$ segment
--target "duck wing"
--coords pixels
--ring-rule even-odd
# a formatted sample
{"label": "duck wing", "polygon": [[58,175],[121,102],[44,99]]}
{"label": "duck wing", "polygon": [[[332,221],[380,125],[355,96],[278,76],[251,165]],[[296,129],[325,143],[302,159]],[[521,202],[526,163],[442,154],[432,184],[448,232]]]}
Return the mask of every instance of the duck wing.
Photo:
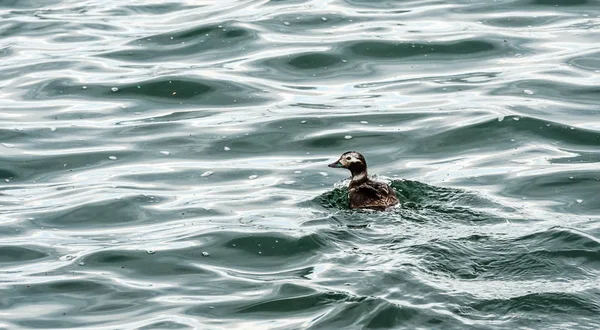
{"label": "duck wing", "polygon": [[359,191],[375,199],[376,200],[385,201],[392,204],[397,203],[397,197],[395,191],[387,184],[382,182],[372,181],[364,183],[358,187]]}
{"label": "duck wing", "polygon": [[389,194],[389,191],[387,185],[372,181],[370,182],[366,182],[360,185],[356,188],[356,190],[363,194],[368,195],[374,198],[375,199],[380,199]]}
{"label": "duck wing", "polygon": [[354,186],[351,185],[349,194],[350,200],[350,208],[364,208],[383,209],[386,207],[397,204],[398,200],[396,194],[390,186],[383,182],[369,180]]}

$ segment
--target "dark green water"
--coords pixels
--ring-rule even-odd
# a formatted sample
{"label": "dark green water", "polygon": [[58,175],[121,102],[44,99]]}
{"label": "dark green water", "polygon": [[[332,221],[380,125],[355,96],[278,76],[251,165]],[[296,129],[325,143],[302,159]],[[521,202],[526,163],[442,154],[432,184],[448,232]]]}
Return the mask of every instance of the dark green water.
{"label": "dark green water", "polygon": [[[253,1],[149,1],[0,0],[0,329],[67,328],[142,329],[599,329],[600,321],[600,2],[592,0]],[[391,182],[404,206],[388,213],[348,210],[345,187],[348,173],[325,166],[348,149],[364,153],[371,173]]]}

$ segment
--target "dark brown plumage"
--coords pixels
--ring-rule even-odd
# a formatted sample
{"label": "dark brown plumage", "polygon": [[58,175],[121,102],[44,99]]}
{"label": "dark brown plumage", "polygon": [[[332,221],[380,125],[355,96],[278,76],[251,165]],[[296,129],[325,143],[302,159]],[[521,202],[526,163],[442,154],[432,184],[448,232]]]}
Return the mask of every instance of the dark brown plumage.
{"label": "dark brown plumage", "polygon": [[354,151],[350,151],[345,153],[335,162],[327,166],[334,168],[347,168],[351,173],[352,179],[349,185],[349,194],[350,208],[365,208],[379,210],[384,210],[399,203],[394,190],[387,183],[372,180],[368,177],[367,170],[367,164],[365,158],[359,153]]}

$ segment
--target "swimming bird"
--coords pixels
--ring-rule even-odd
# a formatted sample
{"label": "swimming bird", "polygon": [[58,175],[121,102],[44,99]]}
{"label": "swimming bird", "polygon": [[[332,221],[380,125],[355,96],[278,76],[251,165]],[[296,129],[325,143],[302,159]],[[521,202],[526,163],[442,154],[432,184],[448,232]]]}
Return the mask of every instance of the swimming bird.
{"label": "swimming bird", "polygon": [[327,166],[334,168],[347,168],[351,173],[352,177],[349,186],[349,206],[354,209],[361,208],[380,210],[384,210],[399,203],[398,199],[394,190],[387,184],[383,182],[373,180],[368,177],[367,168],[367,164],[364,156],[357,152],[353,151],[348,151],[341,155],[337,161]]}

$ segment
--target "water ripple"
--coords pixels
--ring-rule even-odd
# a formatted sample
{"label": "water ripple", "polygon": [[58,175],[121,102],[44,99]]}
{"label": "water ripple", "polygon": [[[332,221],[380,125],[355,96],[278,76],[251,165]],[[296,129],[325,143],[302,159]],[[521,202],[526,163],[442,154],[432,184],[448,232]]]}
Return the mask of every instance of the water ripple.
{"label": "water ripple", "polygon": [[[598,28],[597,2],[591,0],[405,1],[290,1],[272,0],[91,2],[10,0],[0,2],[0,184],[0,288],[0,328],[255,328],[276,329],[399,328],[432,329],[598,328],[600,251],[597,187],[600,155]],[[387,213],[348,209],[347,172],[329,169],[326,165],[347,149],[365,153],[371,174],[391,183],[403,205]]]}

